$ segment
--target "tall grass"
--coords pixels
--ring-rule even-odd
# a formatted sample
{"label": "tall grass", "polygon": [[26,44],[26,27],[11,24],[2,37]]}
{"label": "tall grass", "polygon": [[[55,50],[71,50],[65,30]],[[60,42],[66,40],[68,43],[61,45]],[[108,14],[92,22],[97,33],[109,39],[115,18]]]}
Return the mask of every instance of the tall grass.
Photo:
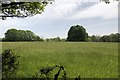
{"label": "tall grass", "polygon": [[18,48],[20,49],[16,49],[14,52],[21,56],[20,59],[20,66],[16,77],[29,77],[37,71],[42,67],[52,65],[50,66],[54,65],[53,66],[57,64],[59,65],[63,65],[64,66],[67,73],[68,77],[72,78],[80,75],[82,79],[83,78],[114,78],[118,77],[118,43],[102,43],[82,42],[5,42],[1,43],[0,44],[2,44],[2,48],[3,52],[5,49],[13,49]]}

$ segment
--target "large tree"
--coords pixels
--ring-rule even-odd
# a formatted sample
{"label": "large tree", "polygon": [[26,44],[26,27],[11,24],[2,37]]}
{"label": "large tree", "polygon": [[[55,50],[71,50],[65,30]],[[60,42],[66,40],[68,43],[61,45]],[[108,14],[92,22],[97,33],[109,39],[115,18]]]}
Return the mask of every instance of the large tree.
{"label": "large tree", "polygon": [[5,33],[5,37],[4,40],[7,41],[41,41],[42,40],[39,36],[35,35],[32,31],[28,30],[20,30],[14,29],[10,29]]}
{"label": "large tree", "polygon": [[68,34],[67,41],[87,41],[88,37],[88,35],[84,27],[79,25],[74,25],[76,26],[73,26],[69,29]]}

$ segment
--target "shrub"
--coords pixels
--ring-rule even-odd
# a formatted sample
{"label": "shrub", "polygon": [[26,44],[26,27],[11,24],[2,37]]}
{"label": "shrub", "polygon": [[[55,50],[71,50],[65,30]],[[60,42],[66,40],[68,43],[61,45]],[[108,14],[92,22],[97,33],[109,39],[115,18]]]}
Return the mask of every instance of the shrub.
{"label": "shrub", "polygon": [[11,51],[13,50],[7,49],[9,50],[5,50],[2,54],[2,77],[5,78],[14,78],[12,77],[16,75],[15,74],[18,68],[19,63],[18,58],[19,57],[21,56],[14,55],[16,54]]}

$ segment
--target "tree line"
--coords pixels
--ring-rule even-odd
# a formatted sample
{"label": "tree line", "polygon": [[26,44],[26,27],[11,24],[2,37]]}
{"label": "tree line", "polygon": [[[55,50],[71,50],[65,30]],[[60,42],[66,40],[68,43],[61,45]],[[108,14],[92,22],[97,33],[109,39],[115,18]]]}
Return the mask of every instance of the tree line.
{"label": "tree line", "polygon": [[89,36],[87,32],[86,33],[86,29],[82,26],[78,25],[75,25],[71,27],[68,32],[68,36],[66,40],[67,41],[71,41],[80,42],[78,41],[82,42],[80,41],[85,42],[119,42],[120,40],[120,33],[113,33],[109,35],[105,35],[101,36],[95,35]]}
{"label": "tree line", "polygon": [[99,35],[95,35],[89,36],[89,39],[88,40],[92,42],[119,42],[120,40],[120,33],[112,33],[112,34],[100,36]]}
{"label": "tree line", "polygon": [[82,26],[78,25],[75,25],[71,26],[68,32],[68,34],[67,38],[60,38],[59,36],[54,38],[47,38],[45,39],[41,38],[37,35],[31,31],[29,30],[24,30],[10,29],[6,31],[5,36],[2,40],[1,38],[0,41],[14,41],[12,42],[17,41],[39,41],[54,42],[68,42],[66,41],[73,42],[118,42],[120,41],[119,37],[120,39],[120,33],[115,33],[113,34],[100,36],[96,35],[89,36],[87,32],[86,33],[86,29]]}

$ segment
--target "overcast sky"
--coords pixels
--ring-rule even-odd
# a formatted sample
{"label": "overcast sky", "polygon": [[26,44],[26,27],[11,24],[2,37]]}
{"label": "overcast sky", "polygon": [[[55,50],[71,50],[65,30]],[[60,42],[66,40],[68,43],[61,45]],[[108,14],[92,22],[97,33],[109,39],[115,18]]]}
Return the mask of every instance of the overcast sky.
{"label": "overcast sky", "polygon": [[111,2],[110,4],[106,4],[103,2],[97,2],[97,0],[95,0],[92,2],[88,2],[87,0],[83,2],[83,0],[55,0],[53,3],[53,4],[48,5],[43,13],[32,17],[28,17],[23,19],[17,18],[8,18],[5,20],[1,20],[0,18],[0,37],[4,37],[4,33],[9,29],[14,28],[18,29],[29,30],[33,31],[33,32],[41,37],[45,38],[49,38],[56,37],[58,36],[62,38],[66,38],[67,37],[67,33],[71,26],[76,25],[78,24],[83,26],[85,28],[89,35],[103,35],[107,34],[116,33],[118,32],[118,2]]}

